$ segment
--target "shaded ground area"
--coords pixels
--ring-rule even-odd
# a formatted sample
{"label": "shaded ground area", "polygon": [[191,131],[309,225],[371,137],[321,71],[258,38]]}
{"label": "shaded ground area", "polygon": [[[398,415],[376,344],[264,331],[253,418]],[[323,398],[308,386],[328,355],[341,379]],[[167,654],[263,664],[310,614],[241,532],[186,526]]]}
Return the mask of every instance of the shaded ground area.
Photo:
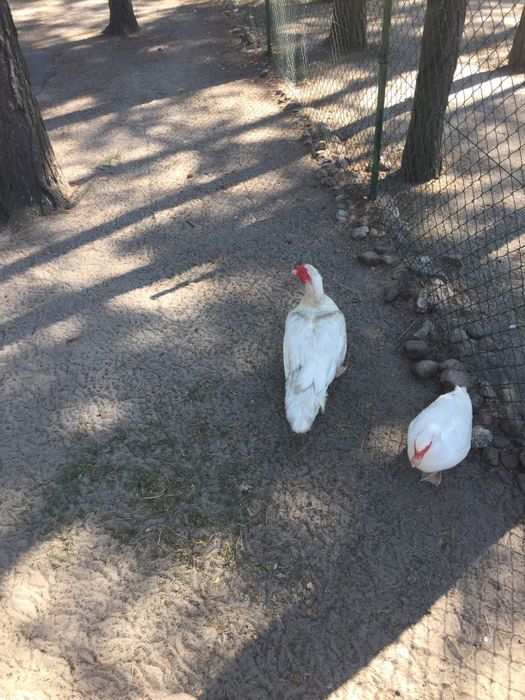
{"label": "shaded ground area", "polygon": [[[258,79],[258,61],[237,52],[219,4],[202,1],[136,8],[144,33],[134,39],[112,40],[96,36],[107,20],[103,2],[12,2],[22,41],[54,56],[55,74],[39,98],[65,176],[79,187],[79,204],[70,212],[14,225],[2,234],[0,357],[1,384],[0,641],[0,698],[175,699],[182,693],[209,699],[349,698],[519,698],[525,670],[523,499],[503,473],[469,459],[436,490],[417,482],[402,452],[407,421],[434,396],[433,387],[415,384],[393,342],[412,319],[380,302],[388,274],[363,270],[354,263],[356,244],[336,228],[330,197],[318,188],[291,116],[283,115],[270,86]],[[349,327],[349,370],[331,391],[326,413],[305,438],[290,435],[284,417],[280,343],[285,314],[298,295],[287,271],[299,259],[316,262]]]}

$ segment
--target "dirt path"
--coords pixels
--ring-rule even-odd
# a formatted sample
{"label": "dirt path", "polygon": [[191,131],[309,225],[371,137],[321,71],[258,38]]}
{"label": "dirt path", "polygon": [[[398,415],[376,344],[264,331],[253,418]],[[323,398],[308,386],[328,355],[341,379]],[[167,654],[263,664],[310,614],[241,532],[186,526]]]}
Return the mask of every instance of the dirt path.
{"label": "dirt path", "polygon": [[[219,3],[135,3],[144,32],[132,40],[106,40],[96,35],[107,19],[105,2],[11,2],[22,41],[55,57],[54,75],[39,97],[56,151],[69,179],[83,188],[79,204],[71,212],[33,221],[1,236],[1,323],[0,699],[166,700],[190,696],[209,699],[452,700],[517,699],[525,677],[523,498],[502,477],[473,459],[447,477],[439,491],[418,483],[403,455],[403,434],[409,418],[434,396],[432,387],[415,383],[392,341],[410,320],[402,308],[383,307],[381,289],[388,280],[353,263],[357,246],[335,227],[333,202],[317,185],[291,116],[285,115],[254,60],[236,49]],[[283,415],[280,347],[285,313],[298,296],[287,270],[297,259],[315,261],[348,320],[350,368],[331,393],[326,413],[306,438],[291,437]]]}

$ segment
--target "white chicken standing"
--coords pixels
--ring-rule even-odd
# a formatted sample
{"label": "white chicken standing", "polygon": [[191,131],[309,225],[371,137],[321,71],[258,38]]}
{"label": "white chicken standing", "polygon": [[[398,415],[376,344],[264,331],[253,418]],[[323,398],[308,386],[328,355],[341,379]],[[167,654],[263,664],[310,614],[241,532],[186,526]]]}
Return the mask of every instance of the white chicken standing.
{"label": "white chicken standing", "polygon": [[300,304],[287,315],[283,344],[283,357],[286,386],[285,405],[287,418],[293,431],[297,433],[305,433],[310,429],[319,410],[324,411],[328,386],[347,369],[343,364],[347,348],[346,323],[343,315],[331,298],[324,293],[322,278],[318,271],[310,264],[298,264],[292,272],[304,286],[304,295]]}
{"label": "white chicken standing", "polygon": [[422,411],[409,425],[407,439],[407,451],[411,466],[423,472],[422,481],[428,481],[438,487],[441,481],[441,472],[457,465],[466,457],[471,447],[472,425],[472,404],[466,388],[457,386],[453,391],[442,395]]}

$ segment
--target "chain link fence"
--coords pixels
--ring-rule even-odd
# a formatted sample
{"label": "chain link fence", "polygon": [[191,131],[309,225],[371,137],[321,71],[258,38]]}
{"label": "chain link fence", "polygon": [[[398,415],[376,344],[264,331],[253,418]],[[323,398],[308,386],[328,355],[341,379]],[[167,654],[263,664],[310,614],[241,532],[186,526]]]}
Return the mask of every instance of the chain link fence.
{"label": "chain link fence", "polygon": [[[510,49],[524,61],[525,16],[518,31],[524,3],[501,0],[385,0],[266,0],[250,0],[237,0],[264,45],[269,23],[274,63],[287,83],[290,93],[302,104],[311,120],[348,163],[348,170],[365,188],[371,184],[371,163],[377,148],[375,127],[378,110],[378,89],[381,82],[381,57],[387,57],[381,155],[377,199],[380,215],[407,263],[422,277],[437,318],[462,359],[500,392],[512,427],[523,437],[525,413],[525,354],[524,245],[525,221],[524,158],[525,88],[524,71],[508,66]],[[439,148],[432,176],[419,172],[437,141]]]}

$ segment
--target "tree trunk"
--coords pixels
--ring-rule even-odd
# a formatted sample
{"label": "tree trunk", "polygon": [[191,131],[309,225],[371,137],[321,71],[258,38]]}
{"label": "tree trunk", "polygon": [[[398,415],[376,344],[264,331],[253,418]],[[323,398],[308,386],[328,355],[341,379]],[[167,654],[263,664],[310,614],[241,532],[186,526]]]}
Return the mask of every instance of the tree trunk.
{"label": "tree trunk", "polygon": [[425,17],[418,74],[416,84],[411,118],[402,158],[401,172],[406,181],[421,183],[440,176],[442,164],[442,155],[441,151],[444,117],[459,53],[460,42],[465,20],[467,0],[427,0],[427,8]]}
{"label": "tree trunk", "polygon": [[20,49],[17,34],[7,0],[0,0],[0,212],[0,217],[7,219],[17,210],[26,207],[36,207],[43,213],[67,205],[70,192],[56,159],[45,128],[38,103],[34,95],[26,65]]}
{"label": "tree trunk", "polygon": [[108,26],[104,29],[103,34],[108,36],[112,36],[132,34],[138,32],[140,28],[135,16],[132,4],[132,0],[109,0],[110,20]]}
{"label": "tree trunk", "polygon": [[333,12],[329,40],[334,50],[340,53],[346,53],[354,51],[363,51],[367,45],[367,29],[366,0],[334,0]]}
{"label": "tree trunk", "polygon": [[520,19],[509,55],[508,62],[509,67],[513,70],[520,71],[525,70],[525,5],[524,5]]}

